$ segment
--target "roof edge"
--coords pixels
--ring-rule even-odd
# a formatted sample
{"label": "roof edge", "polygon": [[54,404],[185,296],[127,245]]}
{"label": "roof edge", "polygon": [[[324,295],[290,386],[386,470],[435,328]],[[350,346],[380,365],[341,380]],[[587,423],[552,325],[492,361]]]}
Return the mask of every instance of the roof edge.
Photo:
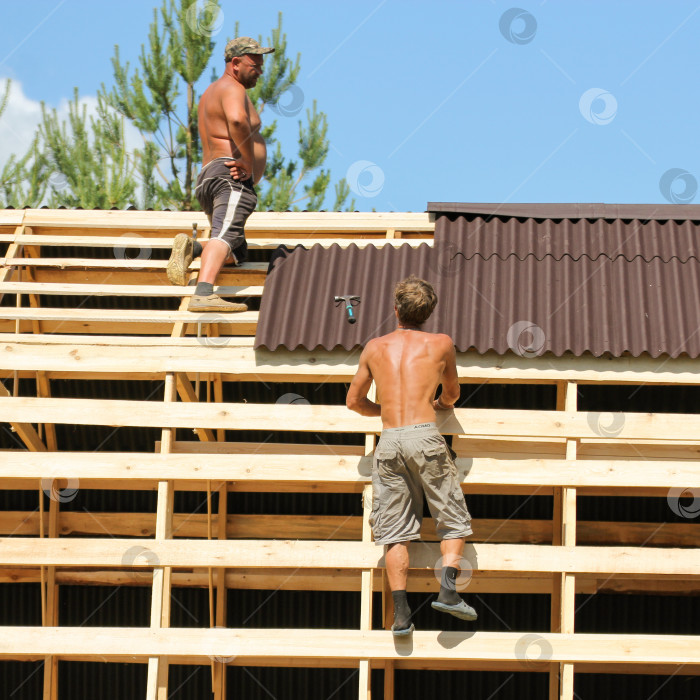
{"label": "roof edge", "polygon": [[432,213],[476,214],[480,215],[550,219],[625,219],[648,220],[700,220],[700,205],[680,204],[628,204],[588,203],[470,203],[448,202],[427,202],[427,212]]}

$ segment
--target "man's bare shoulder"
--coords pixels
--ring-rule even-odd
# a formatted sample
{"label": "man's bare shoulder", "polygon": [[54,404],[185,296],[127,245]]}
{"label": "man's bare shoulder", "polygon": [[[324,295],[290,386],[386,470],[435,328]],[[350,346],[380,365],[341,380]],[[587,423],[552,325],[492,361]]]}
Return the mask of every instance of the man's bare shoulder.
{"label": "man's bare shoulder", "polygon": [[453,342],[450,336],[446,334],[425,332],[421,334],[422,341],[434,350],[437,350],[443,352],[450,350],[453,346]]}
{"label": "man's bare shoulder", "polygon": [[363,352],[366,355],[370,355],[375,353],[386,341],[383,340],[385,336],[370,339],[365,346]]}
{"label": "man's bare shoulder", "polygon": [[245,90],[241,84],[234,80],[226,78],[228,76],[223,76],[210,84],[203,93],[202,99],[213,100],[222,103],[232,101],[238,101],[247,99]]}
{"label": "man's bare shoulder", "polygon": [[453,342],[452,338],[448,335],[443,333],[436,333],[432,334],[435,340],[434,342],[439,343],[448,347],[453,346]]}

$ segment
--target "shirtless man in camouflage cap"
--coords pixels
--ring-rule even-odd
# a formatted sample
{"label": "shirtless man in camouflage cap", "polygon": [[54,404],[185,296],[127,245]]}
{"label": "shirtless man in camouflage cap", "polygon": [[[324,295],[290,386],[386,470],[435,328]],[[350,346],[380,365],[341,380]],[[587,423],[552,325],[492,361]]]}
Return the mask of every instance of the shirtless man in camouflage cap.
{"label": "shirtless man in camouflage cap", "polygon": [[207,88],[198,103],[199,130],[203,156],[203,166],[196,183],[195,194],[211,223],[211,235],[208,241],[195,244],[187,234],[177,234],[166,270],[172,284],[185,285],[187,280],[187,270],[193,258],[201,253],[202,257],[197,286],[188,306],[189,311],[239,312],[248,310],[245,304],[228,302],[213,293],[213,284],[224,263],[242,264],[247,258],[247,246],[244,234],[244,225],[258,203],[254,186],[263,176],[266,163],[266,144],[260,133],[261,119],[245,91],[255,86],[263,68],[263,54],[274,52],[273,47],[264,47],[250,37],[239,37],[228,42],[224,51],[226,64],[224,74]]}

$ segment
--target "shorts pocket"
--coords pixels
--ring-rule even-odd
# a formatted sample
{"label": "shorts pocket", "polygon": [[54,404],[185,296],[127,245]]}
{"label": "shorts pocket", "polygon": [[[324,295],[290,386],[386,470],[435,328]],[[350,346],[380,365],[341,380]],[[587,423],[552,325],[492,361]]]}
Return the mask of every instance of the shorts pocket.
{"label": "shorts pocket", "polygon": [[438,464],[436,465],[442,468],[452,464],[452,462],[449,457],[446,444],[443,441],[438,444],[428,446],[422,450],[423,455],[427,463]]}

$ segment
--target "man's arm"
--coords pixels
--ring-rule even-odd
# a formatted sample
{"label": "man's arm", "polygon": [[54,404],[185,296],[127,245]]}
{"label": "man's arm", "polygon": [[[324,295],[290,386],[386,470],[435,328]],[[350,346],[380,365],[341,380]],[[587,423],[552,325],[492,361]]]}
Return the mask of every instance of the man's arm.
{"label": "man's arm", "polygon": [[456,353],[454,345],[450,338],[445,360],[445,368],[441,379],[442,389],[441,395],[433,403],[433,407],[437,410],[448,410],[454,408],[454,403],[460,398],[460,388],[458,378],[456,363]]}
{"label": "man's arm", "polygon": [[346,407],[364,416],[377,417],[381,416],[381,407],[367,398],[367,394],[371,386],[372,380],[372,376],[368,362],[368,346],[362,353],[359,362],[358,370],[353,379],[349,388],[346,399]]}
{"label": "man's arm", "polygon": [[247,106],[247,96],[242,86],[238,88],[230,89],[223,101],[223,107],[230,136],[240,153],[240,158],[225,164],[238,169],[239,179],[246,179],[250,177],[255,177],[254,156],[254,133],[251,127],[250,116]]}

